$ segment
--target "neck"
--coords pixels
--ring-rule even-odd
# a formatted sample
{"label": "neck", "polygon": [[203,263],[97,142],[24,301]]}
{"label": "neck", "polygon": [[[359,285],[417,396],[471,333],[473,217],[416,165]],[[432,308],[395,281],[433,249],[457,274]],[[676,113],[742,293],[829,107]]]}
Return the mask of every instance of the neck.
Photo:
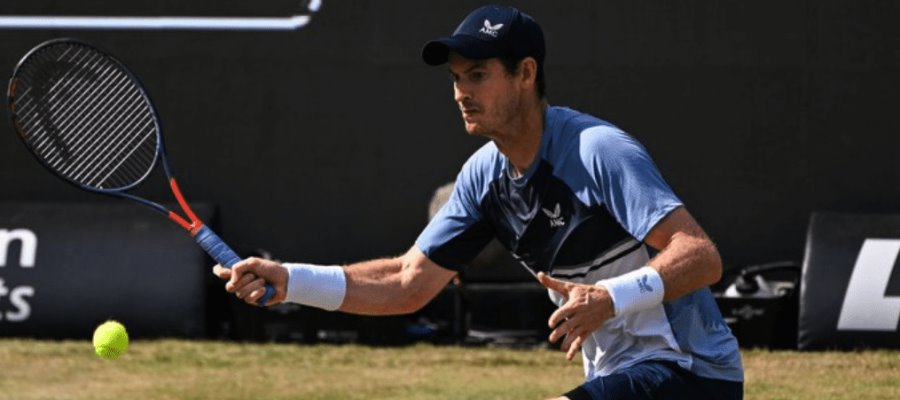
{"label": "neck", "polygon": [[498,148],[509,160],[517,176],[522,175],[534,162],[540,147],[544,126],[544,115],[547,105],[545,101],[541,100],[529,106],[509,125],[506,134],[498,135],[492,138]]}

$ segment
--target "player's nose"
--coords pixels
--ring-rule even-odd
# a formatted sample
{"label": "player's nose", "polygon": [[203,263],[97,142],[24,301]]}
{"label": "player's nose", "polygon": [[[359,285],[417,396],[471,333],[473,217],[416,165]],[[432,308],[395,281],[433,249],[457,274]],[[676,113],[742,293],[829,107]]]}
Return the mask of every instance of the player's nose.
{"label": "player's nose", "polygon": [[454,99],[457,103],[461,104],[465,101],[471,100],[471,95],[460,83],[456,82],[454,85]]}

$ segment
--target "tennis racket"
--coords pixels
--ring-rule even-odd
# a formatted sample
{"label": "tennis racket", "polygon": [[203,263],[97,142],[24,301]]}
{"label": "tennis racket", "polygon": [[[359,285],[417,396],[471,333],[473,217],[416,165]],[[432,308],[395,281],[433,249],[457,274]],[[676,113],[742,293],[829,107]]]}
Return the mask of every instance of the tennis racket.
{"label": "tennis racket", "polygon": [[[54,39],[40,44],[28,52],[16,66],[8,86],[8,104],[14,126],[25,145],[41,164],[62,179],[84,190],[134,201],[162,214],[186,230],[215,261],[228,269],[241,260],[239,256],[194,214],[182,194],[168,162],[157,112],[147,92],[133,73],[121,62],[109,54],[85,43],[72,39]],[[129,191],[142,184],[158,164],[161,164],[173,195],[184,215],[179,214],[154,201],[137,196]],[[262,306],[276,293],[270,284],[266,284],[266,294],[257,302]]]}

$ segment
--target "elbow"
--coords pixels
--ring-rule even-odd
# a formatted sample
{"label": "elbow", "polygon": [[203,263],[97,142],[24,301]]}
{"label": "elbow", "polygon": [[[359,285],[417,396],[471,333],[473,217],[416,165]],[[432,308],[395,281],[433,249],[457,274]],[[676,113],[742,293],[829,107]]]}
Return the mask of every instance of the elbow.
{"label": "elbow", "polygon": [[404,295],[402,300],[398,302],[397,306],[394,310],[396,315],[409,314],[415,313],[420,310],[429,303],[430,297],[418,291],[410,291]]}
{"label": "elbow", "polygon": [[723,275],[723,263],[720,254],[715,245],[710,241],[707,246],[708,247],[706,264],[706,285],[712,285],[720,281]]}

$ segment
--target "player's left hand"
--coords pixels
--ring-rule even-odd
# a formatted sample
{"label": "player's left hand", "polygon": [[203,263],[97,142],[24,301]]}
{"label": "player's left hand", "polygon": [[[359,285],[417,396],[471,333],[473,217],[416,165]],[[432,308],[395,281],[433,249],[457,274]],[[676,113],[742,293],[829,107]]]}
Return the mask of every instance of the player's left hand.
{"label": "player's left hand", "polygon": [[552,331],[549,337],[549,342],[555,342],[564,337],[560,347],[566,354],[567,359],[571,361],[578,352],[588,335],[600,328],[604,322],[613,316],[614,312],[612,300],[604,287],[568,282],[552,278],[541,272],[537,274],[539,282],[545,287],[562,295],[567,301],[550,316],[548,323]]}

